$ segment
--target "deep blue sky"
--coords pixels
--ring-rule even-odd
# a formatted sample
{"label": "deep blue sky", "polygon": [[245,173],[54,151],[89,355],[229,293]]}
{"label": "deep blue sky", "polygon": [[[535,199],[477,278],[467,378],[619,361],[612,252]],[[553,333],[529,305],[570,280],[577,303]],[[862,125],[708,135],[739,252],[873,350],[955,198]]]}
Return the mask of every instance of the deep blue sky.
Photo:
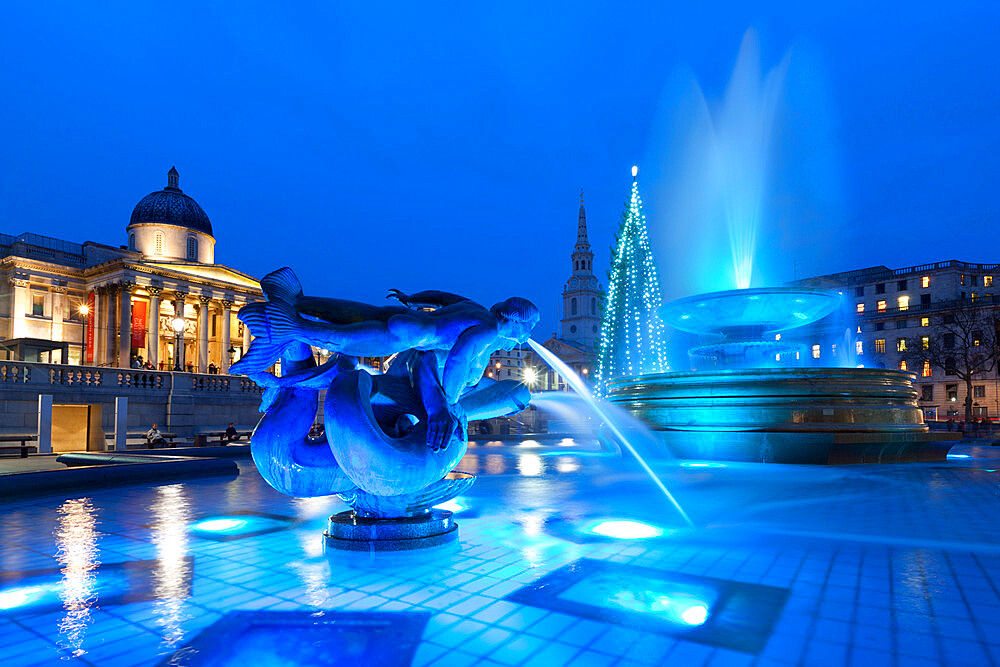
{"label": "deep blue sky", "polygon": [[388,287],[461,291],[488,303],[515,293],[535,300],[545,313],[538,338],[554,330],[575,233],[578,190],[583,189],[602,281],[633,163],[638,163],[648,219],[668,298],[700,288],[683,280],[693,260],[670,214],[684,197],[677,83],[697,78],[710,105],[722,96],[745,30],[757,30],[765,70],[789,53],[790,65],[769,197],[768,257],[775,258],[774,280],[883,263],[896,267],[938,259],[1000,262],[996,239],[1000,90],[997,62],[1000,16],[994,2],[872,8],[871,4],[761,3],[453,3],[434,9],[423,3],[155,3],[7,3],[0,32],[0,91],[0,231],[33,231],[65,239],[125,243],[124,228],[135,201],[163,185],[170,165],[178,166],[182,188],[200,202],[216,228],[218,261],[258,276],[281,265],[295,266],[308,292],[379,301]]}

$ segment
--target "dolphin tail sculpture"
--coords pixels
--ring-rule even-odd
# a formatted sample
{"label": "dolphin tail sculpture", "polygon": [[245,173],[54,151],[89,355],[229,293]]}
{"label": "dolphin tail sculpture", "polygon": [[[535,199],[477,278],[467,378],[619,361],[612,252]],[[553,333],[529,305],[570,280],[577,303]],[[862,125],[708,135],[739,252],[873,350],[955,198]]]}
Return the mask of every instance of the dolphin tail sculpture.
{"label": "dolphin tail sculpture", "polygon": [[[314,441],[309,438],[308,434],[314,422],[319,400],[319,390],[312,388],[274,386],[267,389],[266,411],[254,431],[251,440],[251,455],[262,477],[276,490],[295,497],[316,497],[356,491],[357,487],[342,470],[325,439]],[[311,369],[315,364],[307,346],[298,344],[291,347],[283,356],[283,367],[289,372]],[[342,368],[332,367],[331,374],[342,372]]]}

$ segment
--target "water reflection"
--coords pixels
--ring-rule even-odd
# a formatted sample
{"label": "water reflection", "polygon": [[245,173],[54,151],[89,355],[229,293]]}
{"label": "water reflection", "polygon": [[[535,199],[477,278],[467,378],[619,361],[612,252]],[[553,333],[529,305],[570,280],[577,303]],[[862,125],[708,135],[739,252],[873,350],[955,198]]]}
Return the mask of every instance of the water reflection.
{"label": "water reflection", "polygon": [[66,612],[58,627],[60,636],[58,644],[73,656],[79,656],[86,652],[81,647],[88,626],[91,622],[91,609],[97,599],[97,580],[96,571],[100,563],[99,556],[97,524],[97,512],[89,498],[66,500],[59,508],[55,537],[56,557],[61,566],[62,580],[60,597]]}
{"label": "water reflection", "polygon": [[157,487],[152,510],[158,521],[154,526],[152,538],[157,554],[157,565],[153,574],[155,583],[154,592],[156,597],[155,612],[157,620],[163,631],[163,644],[173,647],[184,638],[184,623],[189,617],[183,602],[190,596],[191,562],[188,558],[188,524],[192,519],[190,503],[182,484]]}
{"label": "water reflection", "polygon": [[538,476],[542,474],[544,467],[540,456],[532,454],[522,454],[518,460],[518,470],[520,475],[525,476]]}

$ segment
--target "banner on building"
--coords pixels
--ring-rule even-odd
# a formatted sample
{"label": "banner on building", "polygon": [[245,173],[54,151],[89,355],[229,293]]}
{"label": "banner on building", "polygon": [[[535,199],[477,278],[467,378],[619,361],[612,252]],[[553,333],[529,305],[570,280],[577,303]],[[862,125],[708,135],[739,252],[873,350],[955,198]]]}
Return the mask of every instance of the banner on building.
{"label": "banner on building", "polygon": [[94,362],[95,333],[96,307],[96,301],[95,292],[91,291],[87,297],[87,305],[88,309],[86,318],[86,331],[85,335],[86,345],[86,358],[85,363],[90,364]]}
{"label": "banner on building", "polygon": [[146,343],[147,301],[132,301],[131,343],[131,348],[144,348]]}

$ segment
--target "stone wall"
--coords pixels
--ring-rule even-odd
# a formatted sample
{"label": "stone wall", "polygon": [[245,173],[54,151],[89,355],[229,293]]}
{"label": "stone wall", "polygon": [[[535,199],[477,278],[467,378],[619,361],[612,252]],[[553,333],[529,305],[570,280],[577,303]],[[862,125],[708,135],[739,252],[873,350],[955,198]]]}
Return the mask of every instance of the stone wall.
{"label": "stone wall", "polygon": [[255,426],[260,416],[257,411],[262,389],[246,377],[75,366],[8,361],[0,363],[0,434],[35,433],[38,427],[39,395],[51,395],[53,406],[68,405],[98,405],[102,411],[101,424],[108,438],[112,437],[115,429],[115,402],[118,397],[128,398],[127,431],[144,431],[157,422],[161,431],[177,433],[180,438],[190,440],[197,431],[223,430],[230,421],[242,429]]}

